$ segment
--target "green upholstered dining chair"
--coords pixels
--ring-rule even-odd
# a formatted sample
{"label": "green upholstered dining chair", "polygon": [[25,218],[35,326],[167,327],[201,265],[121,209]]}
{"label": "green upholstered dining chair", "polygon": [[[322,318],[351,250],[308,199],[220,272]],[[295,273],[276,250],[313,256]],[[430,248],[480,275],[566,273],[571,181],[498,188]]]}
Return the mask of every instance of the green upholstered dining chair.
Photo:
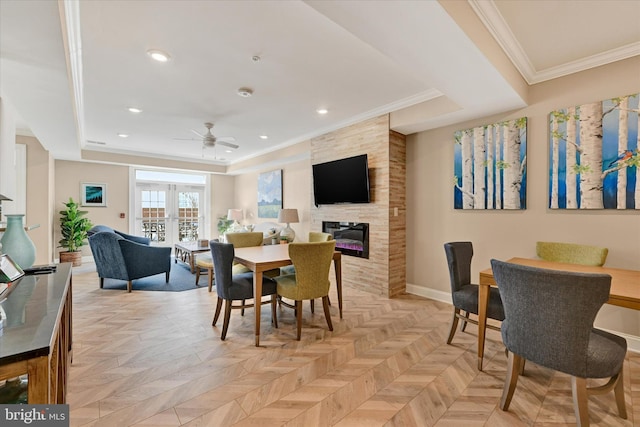
{"label": "green upholstered dining chair", "polygon": [[[308,237],[308,242],[323,242],[333,240],[333,236],[331,234],[322,232],[309,232]],[[280,274],[282,275],[291,274],[295,274],[295,269],[293,265],[288,265],[290,266],[280,267]]]}
{"label": "green upholstered dining chair", "polygon": [[608,249],[600,247],[580,244],[556,242],[546,242],[540,241],[536,243],[536,253],[538,257],[544,260],[566,263],[596,266],[600,266],[604,265],[608,254]]}
{"label": "green upholstered dining chair", "polygon": [[282,275],[275,278],[277,285],[277,292],[279,296],[295,301],[295,306],[282,302],[283,305],[295,308],[297,323],[297,340],[301,340],[302,310],[302,301],[322,298],[325,316],[329,330],[333,330],[330,314],[328,296],[330,284],[329,277],[329,272],[335,248],[335,240],[323,242],[290,243],[288,248],[289,254],[295,268],[295,274]]}
{"label": "green upholstered dining chair", "polygon": [[[239,232],[237,233],[226,233],[225,236],[226,241],[234,246],[235,249],[239,248],[259,246],[263,245],[263,233],[259,232]],[[234,263],[233,274],[237,274],[244,273],[250,271],[247,267],[243,266],[244,265]]]}

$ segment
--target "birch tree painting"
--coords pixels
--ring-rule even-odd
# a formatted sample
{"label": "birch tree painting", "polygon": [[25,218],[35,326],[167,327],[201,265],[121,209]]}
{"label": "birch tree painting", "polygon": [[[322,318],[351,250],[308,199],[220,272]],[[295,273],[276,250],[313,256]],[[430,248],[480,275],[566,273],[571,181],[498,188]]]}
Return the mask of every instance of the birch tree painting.
{"label": "birch tree painting", "polygon": [[640,116],[639,111],[639,93],[554,111],[549,116],[550,143],[549,166],[549,207],[553,209],[640,209],[640,176],[637,171],[640,166],[639,139]]}
{"label": "birch tree painting", "polygon": [[460,131],[454,132],[454,209],[526,209],[526,117],[513,120],[497,123]]}

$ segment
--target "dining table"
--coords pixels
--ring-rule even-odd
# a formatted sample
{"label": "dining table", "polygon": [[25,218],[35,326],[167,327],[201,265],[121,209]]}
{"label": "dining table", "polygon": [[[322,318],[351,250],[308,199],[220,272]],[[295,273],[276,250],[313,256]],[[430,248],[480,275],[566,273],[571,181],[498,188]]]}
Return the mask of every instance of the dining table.
{"label": "dining table", "polygon": [[[259,299],[262,294],[262,287],[263,273],[266,271],[292,264],[288,251],[289,247],[288,244],[276,244],[251,247],[237,248],[236,247],[234,261],[247,267],[253,272],[254,297]],[[334,251],[333,256],[340,318],[342,318],[342,308],[343,310],[342,295],[341,266],[341,251]],[[254,304],[255,326],[255,345],[259,347],[260,337],[260,326],[261,304]]]}
{"label": "dining table", "polygon": [[[591,266],[556,262],[539,259],[513,257],[506,262],[522,265],[553,270],[572,272],[608,274],[612,277],[609,299],[606,303],[635,310],[640,310],[640,271],[598,266]],[[478,369],[482,371],[489,295],[490,286],[497,286],[491,267],[479,272],[478,326]]]}

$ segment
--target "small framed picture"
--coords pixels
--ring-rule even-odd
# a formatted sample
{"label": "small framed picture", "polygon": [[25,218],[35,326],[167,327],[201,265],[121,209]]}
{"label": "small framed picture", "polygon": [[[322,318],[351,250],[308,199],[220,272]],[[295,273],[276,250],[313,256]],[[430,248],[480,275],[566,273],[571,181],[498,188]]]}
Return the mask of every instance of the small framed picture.
{"label": "small framed picture", "polygon": [[17,264],[6,254],[2,254],[0,257],[0,283],[7,283],[12,282],[21,277],[25,274],[21,267]]}
{"label": "small framed picture", "polygon": [[107,207],[106,191],[107,185],[102,183],[81,183],[81,206],[90,207]]}

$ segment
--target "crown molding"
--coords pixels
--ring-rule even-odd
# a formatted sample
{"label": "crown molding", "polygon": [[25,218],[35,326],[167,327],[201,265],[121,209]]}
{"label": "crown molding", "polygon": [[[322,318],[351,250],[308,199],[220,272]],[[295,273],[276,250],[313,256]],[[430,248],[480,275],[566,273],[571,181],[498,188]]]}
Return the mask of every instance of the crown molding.
{"label": "crown molding", "polygon": [[541,70],[536,70],[525,51],[519,43],[510,28],[497,8],[493,0],[468,0],[469,4],[529,85],[561,77],[635,56],[640,54],[640,41],[584,58]]}

